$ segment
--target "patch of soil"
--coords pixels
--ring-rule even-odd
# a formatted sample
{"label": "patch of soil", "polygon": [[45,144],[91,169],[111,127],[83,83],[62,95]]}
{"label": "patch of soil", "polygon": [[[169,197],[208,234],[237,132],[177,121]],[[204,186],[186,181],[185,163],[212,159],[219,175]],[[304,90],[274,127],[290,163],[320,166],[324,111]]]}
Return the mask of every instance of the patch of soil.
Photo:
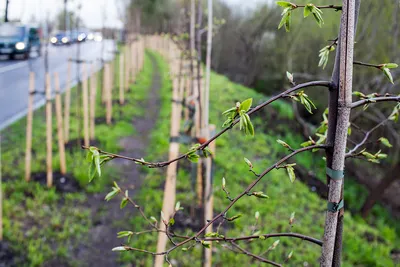
{"label": "patch of soil", "polygon": [[20,263],[24,262],[22,256],[23,255],[17,255],[6,241],[0,241],[0,267],[15,267],[19,266]]}
{"label": "patch of soil", "polygon": [[[79,184],[74,177],[69,174],[64,175],[58,172],[54,172],[53,175],[53,186],[55,186],[57,192],[64,193],[70,193],[82,191],[82,189]],[[37,182],[38,182],[44,186],[47,186],[47,175],[44,171],[39,173],[33,173],[31,176],[31,180]]]}
{"label": "patch of soil", "polygon": [[[111,251],[112,248],[121,245],[121,239],[117,239],[117,232],[133,228],[129,223],[129,219],[137,214],[136,210],[127,207],[121,211],[120,204],[121,199],[117,197],[108,202],[103,201],[105,193],[91,195],[88,199],[88,204],[92,211],[92,216],[95,226],[90,230],[89,237],[89,242],[81,246],[77,256],[81,261],[81,266],[111,267],[116,266],[120,266],[117,262],[118,254]],[[147,110],[143,117],[136,117],[132,118],[132,123],[136,131],[135,135],[123,138],[119,141],[123,150],[118,153],[131,157],[145,157],[146,149],[148,145],[151,132],[155,125],[159,114],[160,100],[159,91],[161,87],[161,77],[159,67],[154,57],[151,57],[151,63],[153,66],[152,86],[147,99],[138,103],[138,108],[143,108]],[[135,194],[135,190],[139,189],[144,178],[144,174],[141,171],[142,167],[130,161],[117,159],[110,162],[120,170],[120,175],[114,179],[123,190],[128,189],[131,196]]]}

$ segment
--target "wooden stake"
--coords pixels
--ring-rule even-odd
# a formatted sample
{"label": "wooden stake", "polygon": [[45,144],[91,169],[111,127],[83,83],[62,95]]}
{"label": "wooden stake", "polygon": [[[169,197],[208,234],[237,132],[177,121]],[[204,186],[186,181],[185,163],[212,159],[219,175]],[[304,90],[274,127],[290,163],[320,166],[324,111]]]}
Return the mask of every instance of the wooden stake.
{"label": "wooden stake", "polygon": [[92,72],[90,83],[90,131],[90,139],[93,140],[95,139],[95,117],[96,119],[95,112],[96,102],[97,84],[98,72],[95,72],[94,68],[94,64],[92,64],[91,72]]}
{"label": "wooden stake", "polygon": [[31,175],[31,166],[32,134],[33,112],[33,105],[35,85],[35,76],[34,72],[30,72],[29,79],[29,86],[28,107],[27,121],[26,136],[26,147],[25,168],[25,179],[27,182],[30,181]]}
{"label": "wooden stake", "polygon": [[125,75],[124,73],[125,79],[125,90],[128,91],[130,87],[130,81],[129,76],[130,72],[129,59],[130,59],[129,52],[129,46],[126,46],[125,49],[125,59],[126,57],[125,64]]}
{"label": "wooden stake", "polygon": [[[163,205],[162,210],[166,220],[168,221],[174,210],[175,203],[176,185],[176,181],[177,161],[167,166],[166,180],[163,201]],[[177,102],[173,102],[172,106],[171,121],[171,125],[170,136],[178,136],[179,134],[181,115],[182,105]],[[160,232],[158,235],[157,252],[164,252],[168,239],[165,233]],[[179,154],[179,142],[171,142],[169,150],[169,159],[176,158]],[[181,97],[178,93],[179,90],[178,85],[178,79],[174,77],[173,86],[173,98],[179,101]],[[159,267],[163,266],[164,256],[160,255],[155,257],[155,265],[153,266]],[[165,230],[165,226],[161,219],[160,222],[160,229]]]}
{"label": "wooden stake", "polygon": [[106,105],[106,122],[109,126],[111,124],[112,118],[112,98],[110,82],[110,66],[111,65],[107,64],[105,66],[105,87]]}
{"label": "wooden stake", "polygon": [[119,101],[121,105],[123,105],[125,101],[124,96],[124,90],[125,92],[124,85],[124,57],[122,53],[120,53],[119,58]]}
{"label": "wooden stake", "polygon": [[71,91],[70,85],[71,75],[71,61],[68,61],[67,73],[66,90],[65,96],[64,117],[64,124],[65,122],[64,128],[65,134],[64,132],[64,137],[65,143],[68,143],[69,139],[70,121],[70,111]]}
{"label": "wooden stake", "polygon": [[51,92],[51,78],[49,73],[46,73],[46,127],[46,139],[47,155],[46,159],[47,175],[47,187],[51,187],[53,183],[52,162],[52,113]]}
{"label": "wooden stake", "polygon": [[138,41],[134,41],[131,46],[131,62],[132,66],[131,71],[132,79],[132,83],[135,83],[136,79],[136,51],[136,42]]}
{"label": "wooden stake", "polygon": [[101,88],[102,92],[101,91],[102,103],[105,104],[106,104],[107,100],[107,88],[108,84],[107,79],[109,78],[107,73],[107,69],[108,63],[105,63],[103,67],[103,75],[102,90]]}
{"label": "wooden stake", "polygon": [[58,131],[58,144],[60,159],[60,170],[61,174],[65,175],[67,171],[66,166],[65,146],[64,139],[64,131],[63,127],[62,108],[61,97],[59,79],[58,73],[54,73],[54,78],[56,95],[55,99],[56,107],[57,133]]}
{"label": "wooden stake", "polygon": [[83,111],[83,118],[84,138],[84,145],[89,147],[90,143],[89,132],[89,109],[88,88],[88,77],[87,72],[88,74],[86,63],[83,63],[83,79],[82,86],[83,84],[82,91]]}
{"label": "wooden stake", "polygon": [[[207,220],[211,220],[213,217],[213,197],[212,170],[213,160],[215,157],[216,147],[216,143],[214,140],[209,146],[211,153],[212,151],[212,156],[205,159],[206,170],[205,177],[205,183],[204,206],[204,224],[206,224]],[[212,248],[208,249],[204,249],[204,262],[203,267],[212,267]],[[215,125],[209,125],[209,129],[207,139],[215,133],[216,129]],[[213,228],[211,224],[206,230],[205,234],[213,232]]]}

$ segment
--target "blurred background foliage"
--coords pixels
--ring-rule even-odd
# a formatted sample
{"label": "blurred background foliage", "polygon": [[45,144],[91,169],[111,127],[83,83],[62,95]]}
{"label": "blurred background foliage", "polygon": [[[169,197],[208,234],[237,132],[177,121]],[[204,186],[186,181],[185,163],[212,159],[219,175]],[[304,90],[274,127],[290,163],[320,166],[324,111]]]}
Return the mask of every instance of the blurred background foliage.
{"label": "blurred background foliage", "polygon": [[[267,96],[276,94],[289,86],[286,76],[286,71],[292,72],[296,83],[314,80],[330,80],[336,51],[330,53],[328,65],[324,68],[318,67],[320,49],[330,44],[338,35],[341,12],[330,9],[323,9],[324,24],[321,29],[312,17],[303,18],[303,9],[293,10],[292,30],[288,33],[283,29],[277,30],[282,10],[274,1],[261,2],[252,8],[230,5],[224,0],[214,0],[214,18],[225,22],[215,33],[213,44],[212,69],[228,77],[233,81],[251,87]],[[363,0],[361,6],[355,48],[355,60],[375,64],[393,62],[400,63],[399,35],[400,31],[400,0]],[[346,166],[350,177],[370,191],[369,199],[382,197],[394,216],[400,215],[400,200],[396,192],[400,185],[398,180],[400,141],[398,124],[389,122],[373,133],[366,149],[374,153],[383,147],[375,140],[383,136],[388,138],[394,148],[382,150],[390,156],[378,165],[356,159],[349,159]],[[141,29],[142,33],[162,33],[181,34],[189,31],[189,0],[130,0],[125,24]],[[388,81],[381,71],[377,69],[354,65],[354,90],[368,94],[376,92],[380,94],[390,93],[399,94],[400,69],[393,69],[394,85]],[[354,111],[352,115],[352,133],[349,137],[349,146],[360,141],[364,137],[364,133],[389,116],[393,108],[393,102]],[[301,105],[293,104],[297,125],[293,124],[292,130],[296,132],[300,126],[305,138],[312,134],[322,119],[322,114],[327,106],[329,92],[318,89],[308,89],[307,93],[319,109],[311,115]],[[342,5],[340,0],[325,1],[316,0],[303,2],[291,1],[300,4],[312,2],[317,5],[325,5],[329,4]],[[203,6],[203,23],[205,23],[207,14],[206,1],[199,1]],[[205,52],[206,34],[202,34],[202,48]],[[140,28],[135,14],[142,14]],[[196,25],[196,29],[202,29],[206,25]]]}

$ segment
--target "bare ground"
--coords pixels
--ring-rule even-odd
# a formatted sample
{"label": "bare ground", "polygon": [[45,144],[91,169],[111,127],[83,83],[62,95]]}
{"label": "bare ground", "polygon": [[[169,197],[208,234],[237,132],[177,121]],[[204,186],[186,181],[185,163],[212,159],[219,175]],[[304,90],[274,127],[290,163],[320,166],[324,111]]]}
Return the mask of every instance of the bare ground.
{"label": "bare ground", "polygon": [[[122,212],[120,208],[120,198],[115,198],[109,202],[104,201],[104,193],[99,194],[95,194],[88,199],[88,203],[92,211],[92,217],[95,223],[89,233],[89,239],[87,243],[82,246],[78,254],[78,260],[85,266],[108,267],[119,266],[116,253],[110,250],[114,247],[120,245],[121,241],[116,238],[116,232],[124,230],[130,230],[128,222],[124,219],[135,215],[135,211],[127,206]],[[124,149],[119,153],[131,157],[145,157],[146,149],[149,143],[149,138],[152,130],[158,118],[160,102],[159,91],[161,87],[161,78],[159,68],[155,59],[151,56],[151,63],[153,66],[153,76],[151,89],[146,100],[139,103],[138,108],[146,109],[146,114],[142,117],[136,117],[132,119],[132,123],[136,131],[135,135],[120,140],[120,144]],[[134,194],[135,190],[139,190],[144,177],[140,170],[142,167],[130,161],[116,160],[111,162],[121,170],[121,177],[116,178],[118,185],[124,189],[129,189],[130,195]]]}

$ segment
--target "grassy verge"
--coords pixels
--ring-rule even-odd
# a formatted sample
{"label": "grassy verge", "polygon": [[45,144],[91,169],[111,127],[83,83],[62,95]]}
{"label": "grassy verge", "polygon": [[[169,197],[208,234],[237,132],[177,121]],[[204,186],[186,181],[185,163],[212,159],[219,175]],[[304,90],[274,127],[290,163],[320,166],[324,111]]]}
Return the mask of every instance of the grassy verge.
{"label": "grassy verge", "polygon": [[[242,214],[242,218],[229,223],[225,222],[220,233],[230,237],[248,235],[255,231],[263,233],[286,232],[291,231],[313,236],[322,239],[326,207],[327,203],[300,181],[290,182],[285,170],[273,170],[254,190],[263,191],[269,195],[270,199],[259,199],[252,197],[246,197],[237,203],[226,217]],[[221,178],[226,177],[227,187],[233,197],[238,194],[254,179],[242,157],[250,159],[255,167],[255,172],[260,172],[288,152],[275,142],[280,138],[295,147],[304,140],[298,133],[290,131],[290,127],[278,121],[290,121],[293,117],[291,106],[284,102],[277,102],[271,107],[266,109],[264,116],[254,118],[256,133],[254,138],[246,137],[236,128],[217,140],[216,172],[214,177],[215,203],[215,212],[221,211],[229,203],[221,189]],[[358,216],[346,213],[345,222],[343,266],[396,266],[391,257],[391,250],[399,246],[400,242],[393,219],[386,215],[381,218],[373,217],[369,221],[365,221]],[[223,76],[213,73],[211,78],[210,119],[220,130],[223,119],[221,113],[238,101],[253,97],[255,103],[261,102],[265,97],[248,88],[233,83]],[[320,254],[320,247],[300,240],[281,238],[278,247],[267,254],[267,258],[282,263],[292,250],[294,255],[286,265],[290,266],[318,266],[318,258]],[[171,83],[165,76],[161,93],[164,100],[161,107],[162,111],[146,159],[159,160],[167,158],[170,120],[170,91]],[[146,215],[158,218],[161,208],[165,173],[161,170],[150,170],[140,192],[133,198],[144,207]],[[180,162],[177,185],[177,201],[181,201],[187,218],[194,201],[188,162]],[[213,260],[215,266],[259,266],[247,256],[229,251],[221,244],[215,244]],[[201,266],[201,244],[185,252],[178,249],[168,257],[179,266]],[[324,167],[322,151],[315,154],[303,154],[295,159],[301,165],[323,175]],[[155,251],[157,234],[144,234],[132,237],[130,246]],[[137,252],[125,252],[121,254],[122,261],[132,263],[136,266],[152,266],[152,256]],[[241,243],[243,247],[257,254],[265,252],[277,239],[255,240],[249,243]],[[359,187],[347,181],[346,198],[350,198],[350,203],[357,203],[355,192],[359,193]],[[140,216],[135,216],[132,221],[132,231],[141,231],[147,228]],[[168,72],[168,67],[158,54],[157,59],[164,74]],[[296,212],[294,227],[289,227],[289,218],[292,212]],[[189,234],[193,231],[188,228],[180,228],[177,233]],[[256,221],[255,212],[260,212],[260,219]],[[186,151],[187,147],[182,147],[182,151]]]}
{"label": "grassy verge", "polygon": [[[92,221],[90,209],[86,202],[91,193],[103,192],[105,187],[118,178],[118,170],[109,166],[104,169],[102,179],[97,179],[96,183],[88,184],[87,167],[85,160],[85,152],[75,144],[78,136],[77,107],[81,105],[77,101],[77,91],[74,87],[72,91],[71,122],[71,141],[67,150],[67,163],[68,171],[67,178],[73,181],[76,185],[71,192],[60,191],[55,188],[48,189],[44,184],[37,181],[32,181],[28,183],[24,182],[25,159],[25,135],[26,119],[21,119],[2,132],[2,153],[1,157],[2,165],[4,201],[4,235],[5,241],[9,242],[18,255],[23,255],[16,259],[15,266],[80,266],[79,261],[74,261],[74,255],[85,242],[89,230],[92,225]],[[132,125],[132,119],[144,112],[135,108],[137,102],[146,98],[152,75],[152,67],[146,55],[144,69],[137,77],[136,84],[131,86],[125,96],[126,104],[122,106],[118,104],[118,57],[115,61],[116,84],[114,89],[113,124],[109,126],[105,124],[105,109],[101,102],[101,71],[99,75],[96,106],[96,137],[95,144],[109,151],[116,151],[120,149],[118,142],[121,137],[136,134]],[[45,136],[45,111],[43,107],[34,112],[33,133],[33,149],[32,170],[34,174],[45,173],[46,148],[44,144]],[[56,135],[56,123],[53,119],[53,168],[55,172],[59,172],[59,159]]]}

